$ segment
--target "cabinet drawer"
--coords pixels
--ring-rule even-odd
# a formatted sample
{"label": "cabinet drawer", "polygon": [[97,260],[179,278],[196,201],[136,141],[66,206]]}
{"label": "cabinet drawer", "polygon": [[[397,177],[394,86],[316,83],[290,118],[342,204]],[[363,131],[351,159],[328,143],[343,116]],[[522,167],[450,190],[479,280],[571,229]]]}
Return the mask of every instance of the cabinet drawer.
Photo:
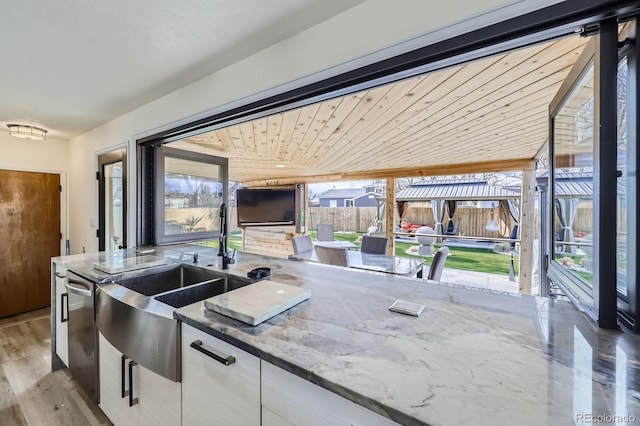
{"label": "cabinet drawer", "polygon": [[[236,347],[183,323],[182,328],[182,415],[183,425],[208,425],[213,424],[247,426],[260,426],[260,359]],[[227,365],[214,358],[211,353],[223,358],[234,357],[234,362]],[[193,348],[192,344],[201,349]]]}
{"label": "cabinet drawer", "polygon": [[398,424],[387,418],[379,415],[357,404],[267,362],[262,361],[262,406],[293,424],[309,426],[348,425],[388,426]]}

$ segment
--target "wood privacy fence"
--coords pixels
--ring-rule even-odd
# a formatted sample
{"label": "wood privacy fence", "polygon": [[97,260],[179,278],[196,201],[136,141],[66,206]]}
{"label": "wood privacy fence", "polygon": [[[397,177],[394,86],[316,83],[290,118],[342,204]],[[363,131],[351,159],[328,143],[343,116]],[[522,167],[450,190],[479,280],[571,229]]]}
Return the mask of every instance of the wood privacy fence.
{"label": "wood privacy fence", "polygon": [[[317,224],[332,224],[335,231],[344,232],[366,232],[369,227],[375,225],[377,211],[376,207],[340,207],[332,208],[310,207],[307,212],[310,229],[317,229]],[[495,232],[487,231],[486,226],[491,213],[499,215],[498,209],[490,208],[470,208],[459,206],[456,210],[454,216],[454,222],[461,218],[458,235],[488,238],[495,237],[508,237],[515,222],[509,217],[506,223],[503,217],[498,218],[500,230]],[[165,220],[174,222],[183,226],[192,217],[202,217],[196,228],[218,229],[219,225],[218,209],[190,208],[173,209],[167,208],[165,212]],[[403,217],[403,221],[427,225],[434,225],[433,215],[431,207],[425,206],[409,206]],[[590,205],[580,205],[573,224],[573,230],[588,233],[592,232],[592,209]],[[237,215],[235,207],[229,207],[228,212],[228,221],[229,231],[240,230],[237,226]],[[559,220],[555,217],[555,223],[556,233],[561,229]],[[445,226],[449,221],[445,218]]]}
{"label": "wood privacy fence", "polygon": [[[460,219],[459,235],[486,238],[509,237],[515,222],[509,215],[505,218],[497,208],[480,208],[459,206],[456,210],[454,216],[454,224]],[[308,211],[308,226],[312,229],[317,229],[317,224],[332,224],[335,231],[348,232],[367,232],[367,227],[374,226],[377,212],[376,207],[339,207],[333,208],[311,207]],[[431,225],[435,224],[431,207],[427,206],[409,206],[403,217],[404,221],[411,222],[416,224]],[[575,219],[573,229],[590,232],[592,228],[592,210],[590,206],[579,206]],[[500,231],[490,231],[486,229],[488,221],[493,214],[500,227]],[[559,230],[559,222],[556,218],[556,226]],[[446,217],[443,223],[448,224],[448,220]]]}
{"label": "wood privacy fence", "polygon": [[[367,232],[367,227],[374,226],[377,212],[376,207],[339,207],[333,208],[311,207],[308,212],[309,225],[310,229],[317,229],[317,224],[332,224],[335,231],[350,232]],[[454,216],[454,224],[460,217],[461,221],[458,231],[460,235],[490,238],[495,237],[509,237],[514,221],[510,218],[506,219],[499,217],[498,209],[488,208],[470,208],[458,207]],[[431,207],[423,206],[409,206],[403,217],[403,221],[426,225],[434,225],[433,215]],[[500,231],[495,232],[487,231],[486,227],[490,214],[497,214]],[[445,225],[449,222],[445,219]]]}
{"label": "wood privacy fence", "polygon": [[[317,224],[332,224],[334,231],[343,232],[366,232],[369,227],[376,225],[377,208],[373,207],[309,207],[307,215],[309,229],[317,229]],[[384,221],[382,226],[384,227]]]}
{"label": "wood privacy fence", "polygon": [[[187,228],[191,225],[195,230],[215,230],[219,229],[219,209],[201,207],[199,208],[165,208],[165,222],[169,224],[173,223],[177,227]],[[227,212],[228,224],[228,230],[233,231],[238,230],[237,221],[237,214],[236,207],[230,207]]]}

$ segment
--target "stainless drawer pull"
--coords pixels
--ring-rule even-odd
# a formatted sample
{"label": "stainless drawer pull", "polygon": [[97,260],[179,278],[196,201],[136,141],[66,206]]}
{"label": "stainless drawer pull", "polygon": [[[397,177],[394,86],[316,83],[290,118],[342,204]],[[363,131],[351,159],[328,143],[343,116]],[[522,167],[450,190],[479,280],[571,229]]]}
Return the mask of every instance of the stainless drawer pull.
{"label": "stainless drawer pull", "polygon": [[[68,297],[68,293],[62,293],[61,296],[60,311],[61,309],[60,316],[60,321],[61,323],[68,322],[68,312],[69,308]],[[65,310],[66,312],[66,318],[65,315]]]}
{"label": "stainless drawer pull", "polygon": [[126,363],[127,357],[124,355],[122,355],[121,360],[121,398],[124,398],[130,395],[128,390],[126,390],[125,383],[125,377]]}
{"label": "stainless drawer pull", "polygon": [[72,280],[65,280],[64,285],[70,293],[76,294],[87,297],[93,297],[93,291],[91,287],[87,284],[78,281]]}
{"label": "stainless drawer pull", "polygon": [[191,347],[204,354],[227,366],[234,364],[236,360],[235,357],[231,356],[224,357],[204,348],[202,340],[196,340],[190,344]]}
{"label": "stainless drawer pull", "polygon": [[136,398],[133,397],[134,392],[133,383],[133,367],[139,365],[134,361],[130,361],[128,365],[130,367],[128,368],[129,374],[129,395],[128,393],[129,399],[129,406],[131,407],[137,404],[138,404],[139,400],[136,396]]}

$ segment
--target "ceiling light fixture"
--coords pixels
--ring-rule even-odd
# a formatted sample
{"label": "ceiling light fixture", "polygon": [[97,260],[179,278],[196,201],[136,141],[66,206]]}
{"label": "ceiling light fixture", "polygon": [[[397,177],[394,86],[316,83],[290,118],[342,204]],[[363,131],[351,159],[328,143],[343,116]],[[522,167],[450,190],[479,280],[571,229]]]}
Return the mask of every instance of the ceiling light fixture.
{"label": "ceiling light fixture", "polygon": [[11,124],[6,125],[9,129],[9,134],[12,136],[24,139],[38,140],[42,140],[46,139],[47,130],[40,128],[32,126],[27,125]]}
{"label": "ceiling light fixture", "polygon": [[276,164],[275,167],[278,168],[282,168],[287,167],[283,164]]}

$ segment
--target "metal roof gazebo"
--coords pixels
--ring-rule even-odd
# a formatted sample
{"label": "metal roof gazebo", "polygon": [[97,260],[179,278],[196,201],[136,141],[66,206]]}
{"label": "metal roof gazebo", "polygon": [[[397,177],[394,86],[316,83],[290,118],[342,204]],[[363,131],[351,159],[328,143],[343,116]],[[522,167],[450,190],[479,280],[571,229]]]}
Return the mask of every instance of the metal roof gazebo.
{"label": "metal roof gazebo", "polygon": [[[519,191],[489,184],[488,179],[472,178],[462,178],[458,179],[440,179],[412,184],[396,194],[396,203],[400,220],[406,210],[406,202],[427,201],[431,202],[437,233],[444,235],[454,228],[453,219],[457,201],[498,201],[501,208],[510,214],[517,224],[519,220],[519,203],[521,195]],[[445,213],[445,205],[448,211],[449,224],[444,227]]]}

